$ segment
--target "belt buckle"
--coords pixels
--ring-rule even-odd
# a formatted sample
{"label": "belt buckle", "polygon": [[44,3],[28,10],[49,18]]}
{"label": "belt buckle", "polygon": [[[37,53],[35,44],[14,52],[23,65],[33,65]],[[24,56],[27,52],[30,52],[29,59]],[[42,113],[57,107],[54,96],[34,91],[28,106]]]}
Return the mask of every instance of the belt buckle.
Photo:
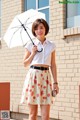
{"label": "belt buckle", "polygon": [[45,68],[44,67],[40,67],[41,70],[45,70]]}

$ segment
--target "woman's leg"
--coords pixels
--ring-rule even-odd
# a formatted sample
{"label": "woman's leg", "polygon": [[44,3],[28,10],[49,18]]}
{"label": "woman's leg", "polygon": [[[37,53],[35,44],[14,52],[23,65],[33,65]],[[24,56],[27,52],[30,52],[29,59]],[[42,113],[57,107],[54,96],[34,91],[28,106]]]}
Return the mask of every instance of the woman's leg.
{"label": "woman's leg", "polygon": [[29,115],[29,120],[37,120],[37,117],[38,105],[34,105],[30,104],[29,107],[29,112],[30,110]]}
{"label": "woman's leg", "polygon": [[50,105],[40,105],[41,109],[41,112],[42,120],[49,120],[50,109]]}

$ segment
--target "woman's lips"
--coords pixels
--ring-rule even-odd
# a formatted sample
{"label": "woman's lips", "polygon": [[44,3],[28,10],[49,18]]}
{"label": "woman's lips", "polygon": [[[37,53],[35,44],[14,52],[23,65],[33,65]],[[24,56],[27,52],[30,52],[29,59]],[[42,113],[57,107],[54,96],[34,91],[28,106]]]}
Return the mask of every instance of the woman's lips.
{"label": "woman's lips", "polygon": [[44,33],[38,33],[38,35],[42,35]]}

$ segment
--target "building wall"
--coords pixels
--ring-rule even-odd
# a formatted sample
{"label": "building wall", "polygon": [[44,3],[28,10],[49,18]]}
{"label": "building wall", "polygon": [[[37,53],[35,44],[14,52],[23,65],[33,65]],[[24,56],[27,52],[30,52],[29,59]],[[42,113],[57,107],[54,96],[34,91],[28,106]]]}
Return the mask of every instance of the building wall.
{"label": "building wall", "polygon": [[[47,37],[55,42],[56,46],[56,59],[58,75],[58,79],[59,83],[60,91],[56,98],[54,98],[54,104],[51,106],[50,117],[53,118],[64,120],[79,120],[79,102],[80,96],[79,98],[80,92],[79,94],[80,76],[80,30],[77,26],[77,28],[64,29],[65,27],[65,5],[61,4],[59,4],[59,2],[55,0],[50,0],[50,32],[48,36]],[[8,48],[6,44],[2,39],[1,43],[0,54],[0,81],[9,81],[11,85],[11,96],[10,105],[11,103],[10,109],[12,112],[24,114],[29,113],[28,108],[28,106],[24,105],[20,105],[20,101],[22,90],[23,85],[26,74],[28,69],[24,68],[23,63],[24,48],[23,47],[19,47],[11,49]],[[21,13],[23,9],[22,4],[23,6],[23,2],[20,0],[13,0],[15,1],[7,0],[9,1],[3,0],[2,3],[2,37],[3,37],[6,30],[15,15]],[[38,114],[40,115],[40,107],[39,110]]]}

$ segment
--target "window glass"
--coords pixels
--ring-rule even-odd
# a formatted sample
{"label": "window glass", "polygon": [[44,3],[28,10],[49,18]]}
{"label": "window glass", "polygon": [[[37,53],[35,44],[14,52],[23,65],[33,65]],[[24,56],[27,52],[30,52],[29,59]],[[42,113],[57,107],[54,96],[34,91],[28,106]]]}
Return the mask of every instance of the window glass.
{"label": "window glass", "polygon": [[77,15],[77,4],[67,4],[67,17],[70,18],[68,17],[73,17],[73,16]]}
{"label": "window glass", "polygon": [[45,6],[49,6],[49,0],[43,0],[45,1],[42,0],[38,0],[38,8],[45,7]]}
{"label": "window glass", "polygon": [[46,17],[46,20],[49,24],[49,8],[41,10],[38,11],[41,12],[45,13]]}
{"label": "window glass", "polygon": [[36,9],[36,0],[25,0],[25,10],[32,9]]}
{"label": "window glass", "polygon": [[78,4],[77,5],[78,9],[77,10],[78,15],[80,15],[80,3]]}
{"label": "window glass", "polygon": [[80,26],[80,21],[79,23],[80,19],[80,4],[67,4],[67,28],[73,27]]}

